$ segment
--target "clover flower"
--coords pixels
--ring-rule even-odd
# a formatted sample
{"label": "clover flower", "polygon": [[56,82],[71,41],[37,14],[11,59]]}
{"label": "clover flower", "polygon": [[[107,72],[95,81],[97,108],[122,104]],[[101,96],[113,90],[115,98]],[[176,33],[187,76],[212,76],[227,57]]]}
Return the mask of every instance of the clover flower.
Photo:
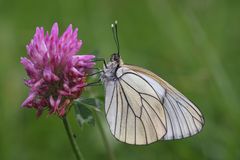
{"label": "clover flower", "polygon": [[26,47],[29,56],[21,58],[21,63],[23,64],[29,78],[30,79],[25,80],[25,84],[29,87],[29,95],[26,100],[22,103],[21,107],[34,108],[37,110],[37,114],[39,117],[46,108],[50,114],[55,114],[61,117],[65,115],[69,109],[70,103],[75,99],[79,97],[83,89],[86,84],[86,73],[96,64],[91,60],[96,57],[93,55],[75,55],[80,49],[82,45],[82,41],[77,39],[78,33],[77,27],[73,32],[72,25],[68,27],[61,37],[58,37],[58,25],[56,22],[53,26],[50,35],[47,31],[45,35],[43,27],[37,27],[36,32],[33,38],[30,43]]}

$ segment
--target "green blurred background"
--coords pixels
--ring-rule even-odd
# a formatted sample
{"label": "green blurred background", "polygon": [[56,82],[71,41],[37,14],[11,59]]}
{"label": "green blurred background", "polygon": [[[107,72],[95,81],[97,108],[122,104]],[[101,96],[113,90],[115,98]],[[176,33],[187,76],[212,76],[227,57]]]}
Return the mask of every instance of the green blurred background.
{"label": "green blurred background", "polygon": [[[174,159],[196,160],[209,159],[240,159],[240,143],[239,139],[240,127],[240,100],[238,96],[240,91],[240,1],[228,0],[140,0],[136,1],[124,0],[119,1],[115,0],[85,0],[53,1],[43,0],[39,1],[15,0],[0,0],[0,140],[0,160],[41,160],[45,159],[56,160],[75,159],[61,120],[54,116],[43,115],[40,119],[36,119],[34,110],[23,109],[19,107],[28,94],[27,87],[23,84],[23,80],[26,76],[23,66],[19,63],[20,57],[26,56],[25,46],[33,36],[36,26],[42,26],[49,31],[53,23],[58,21],[61,33],[70,23],[79,28],[79,37],[85,42],[80,53],[89,53],[97,51],[101,57],[108,58],[116,49],[112,36],[110,25],[116,18],[119,22],[119,32],[121,53],[125,62],[142,66],[151,70],[159,75],[177,88],[196,103],[204,114],[206,123],[202,132],[194,137],[176,141],[163,141],[147,146],[132,146],[121,143],[113,138],[107,126],[104,114],[100,114],[106,132],[117,160]],[[80,129],[74,119],[73,110],[69,115],[80,147],[86,159],[104,159],[108,158],[99,130],[95,127],[87,126]],[[97,96],[103,96],[103,87],[99,87]]]}

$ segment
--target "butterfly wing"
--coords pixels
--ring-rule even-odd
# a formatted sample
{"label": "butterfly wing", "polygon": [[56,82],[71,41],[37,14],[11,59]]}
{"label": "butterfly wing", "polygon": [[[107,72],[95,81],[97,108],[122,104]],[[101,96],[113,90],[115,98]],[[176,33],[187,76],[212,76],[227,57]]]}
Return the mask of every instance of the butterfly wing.
{"label": "butterfly wing", "polygon": [[107,81],[105,84],[106,89],[105,110],[108,123],[112,134],[119,140],[126,143],[140,145],[145,144],[149,144],[158,140],[178,139],[187,137],[195,134],[201,130],[203,123],[203,119],[199,110],[186,98],[179,92],[159,77],[149,71],[135,66],[124,65],[117,70],[117,79],[112,81]]}
{"label": "butterfly wing", "polygon": [[167,131],[163,138],[162,139],[164,140],[179,139],[188,137],[194,135],[199,132],[200,132],[204,124],[204,119],[202,114],[198,108],[188,99],[181,93],[173,87],[168,83],[155,74],[150,71],[147,70],[139,67],[130,65],[126,65],[125,67],[129,68],[137,73],[150,83],[151,86],[159,93],[158,90],[160,90],[164,89],[164,94],[160,94],[159,95],[163,100],[162,104],[164,107],[167,124],[166,125]]}

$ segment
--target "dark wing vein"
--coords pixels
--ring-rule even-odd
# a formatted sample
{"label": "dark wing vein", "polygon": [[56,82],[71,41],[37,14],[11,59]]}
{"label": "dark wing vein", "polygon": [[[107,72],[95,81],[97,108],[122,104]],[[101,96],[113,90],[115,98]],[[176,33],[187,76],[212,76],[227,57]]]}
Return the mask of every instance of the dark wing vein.
{"label": "dark wing vein", "polygon": [[196,118],[193,118],[193,122],[197,131],[198,133],[199,131],[199,130],[194,120]]}
{"label": "dark wing vein", "polygon": [[121,99],[121,103],[122,101],[121,106],[121,112],[122,110],[121,116],[121,118],[120,121],[121,119],[120,124],[120,133],[119,137],[121,137],[122,129],[122,125],[123,113],[124,109],[123,111],[123,102],[122,91],[120,87],[119,92]]}
{"label": "dark wing vein", "polygon": [[[120,82],[121,81],[118,81],[120,85],[122,92],[126,100],[127,104],[127,110],[126,115],[125,128],[125,141],[126,143],[127,131],[127,126],[128,122],[127,124],[128,118],[129,107],[131,107],[128,100],[125,92]],[[131,109],[132,111],[132,108]]]}
{"label": "dark wing vein", "polygon": [[146,129],[144,124],[141,118],[138,119],[141,121],[141,122],[144,129],[145,136],[146,142],[147,145],[148,143],[148,141]]}
{"label": "dark wing vein", "polygon": [[134,117],[135,129],[135,130],[134,134],[135,132],[134,137],[134,144],[136,144],[136,132],[137,132],[136,119],[138,117]]}
{"label": "dark wing vein", "polygon": [[[144,108],[145,111],[147,114],[151,122],[151,123],[154,129],[154,131],[156,135],[156,139],[158,139],[158,135],[156,130],[156,128],[149,114],[144,106],[144,105],[141,106]],[[147,103],[146,100],[144,100]],[[161,121],[161,120],[160,120]],[[162,122],[161,123],[162,123]]]}
{"label": "dark wing vein", "polygon": [[115,86],[116,82],[114,82],[114,86],[113,91],[110,102],[109,103],[109,104],[106,115],[108,115],[110,108],[110,107],[112,103],[113,98],[116,86],[116,84]]}
{"label": "dark wing vein", "polygon": [[118,119],[117,120],[118,114],[118,83],[116,83],[116,111],[115,122],[114,135],[116,134],[117,121]]}
{"label": "dark wing vein", "polygon": [[184,118],[185,122],[185,123],[187,126],[189,135],[191,136],[191,134],[189,126],[184,113],[183,112],[181,106],[178,105],[180,104],[177,100],[176,102]]}
{"label": "dark wing vein", "polygon": [[132,111],[135,116],[136,117],[137,117],[134,111],[133,110],[131,105],[130,104],[125,92],[123,87],[120,81],[119,82],[119,83],[123,92],[123,93],[128,105]]}
{"label": "dark wing vein", "polygon": [[166,97],[172,107],[172,108],[177,119],[178,124],[181,132],[181,137],[183,137],[183,133],[182,130],[179,119],[179,116],[176,110],[175,105],[171,102],[173,101],[170,101],[167,95],[169,94],[166,94]]}

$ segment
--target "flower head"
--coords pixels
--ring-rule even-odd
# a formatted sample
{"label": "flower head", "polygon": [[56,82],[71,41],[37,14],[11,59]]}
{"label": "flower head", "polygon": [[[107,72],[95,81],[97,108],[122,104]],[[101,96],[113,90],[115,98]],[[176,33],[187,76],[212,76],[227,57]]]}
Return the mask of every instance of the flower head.
{"label": "flower head", "polygon": [[56,22],[53,26],[50,35],[47,31],[44,35],[44,29],[37,27],[36,32],[33,38],[30,43],[26,47],[29,56],[21,58],[21,63],[23,64],[29,78],[30,79],[25,80],[25,84],[30,88],[29,96],[22,104],[23,107],[34,108],[38,110],[37,115],[41,115],[43,110],[48,109],[50,114],[53,113],[57,114],[59,116],[64,116],[69,109],[69,104],[75,99],[79,97],[85,84],[86,76],[87,72],[96,64],[91,60],[96,56],[92,55],[75,55],[81,49],[82,41],[77,39],[78,31],[77,27],[73,32],[72,25],[70,25],[63,34],[62,36],[58,37],[58,25]]}

